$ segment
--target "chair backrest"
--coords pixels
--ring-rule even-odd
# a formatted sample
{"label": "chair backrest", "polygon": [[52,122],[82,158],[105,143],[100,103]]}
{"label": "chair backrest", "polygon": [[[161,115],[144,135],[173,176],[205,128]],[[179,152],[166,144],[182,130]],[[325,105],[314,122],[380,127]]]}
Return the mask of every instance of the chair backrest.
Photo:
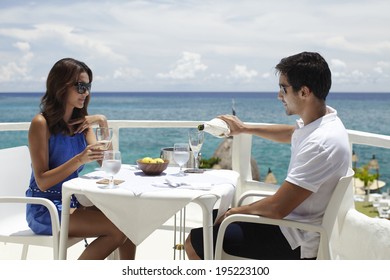
{"label": "chair backrest", "polygon": [[352,180],[353,174],[354,176],[354,171],[350,168],[348,168],[347,174],[339,179],[339,181],[333,192],[328,204],[323,218],[322,225],[325,230],[327,234],[327,237],[321,235],[321,242],[318,254],[320,257],[323,252],[322,245],[327,245],[330,253],[329,243],[330,239],[336,220],[339,210],[345,194]]}
{"label": "chair backrest", "polygon": [[[29,185],[32,170],[31,165],[31,160],[29,150],[27,146],[13,147],[15,148],[0,149],[0,198],[5,198],[0,205],[0,242],[23,244],[22,255],[21,259],[27,259],[28,245],[44,246],[53,247],[53,258],[58,260],[59,226],[59,219],[54,205],[48,199],[46,204],[41,201],[39,203],[47,207],[52,205],[52,211],[56,217],[57,230],[53,228],[54,235],[35,235],[29,228],[25,217],[26,209],[26,201],[23,199],[33,199],[31,198],[26,198],[25,193]],[[67,246],[69,247],[82,240],[82,238],[69,238]],[[11,197],[15,199],[22,198],[23,201],[18,200],[18,203],[8,202]]]}
{"label": "chair backrest", "polygon": [[[31,174],[31,161],[28,146],[18,146],[20,147],[9,148],[0,150],[0,177],[1,183],[0,192],[0,196],[24,196],[24,193],[27,189]],[[14,186],[19,186],[19,188],[10,188],[4,184],[6,183],[10,183],[12,182]]]}
{"label": "chair backrest", "polygon": [[[15,196],[24,197],[29,184],[31,173],[31,160],[28,147],[26,146],[18,146],[20,147],[9,148],[0,150],[0,196]],[[9,205],[0,205],[0,207],[7,207],[6,211],[0,208],[0,219],[6,216],[9,216],[10,211],[15,212],[13,211],[24,212],[25,210],[25,205],[11,204]]]}
{"label": "chair backrest", "polygon": [[330,235],[330,234],[333,229],[333,228],[338,211],[347,189],[348,189],[349,185],[354,174],[354,171],[350,168],[348,168],[347,174],[339,179],[339,181],[337,185],[334,190],[325,212],[322,223],[325,229],[329,230],[328,235]]}

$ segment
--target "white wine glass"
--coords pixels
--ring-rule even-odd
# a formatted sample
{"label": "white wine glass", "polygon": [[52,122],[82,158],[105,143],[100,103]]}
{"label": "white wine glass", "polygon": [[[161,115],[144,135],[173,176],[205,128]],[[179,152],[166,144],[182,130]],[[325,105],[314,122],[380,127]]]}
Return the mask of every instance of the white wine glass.
{"label": "white wine glass", "polygon": [[189,144],[185,143],[175,143],[174,145],[173,158],[175,162],[179,165],[180,169],[178,174],[175,175],[180,176],[185,176],[185,174],[182,169],[183,165],[188,162],[188,161],[190,157],[190,151]]}
{"label": "white wine glass", "polygon": [[97,128],[96,129],[96,139],[99,144],[101,144],[96,148],[99,150],[105,151],[109,149],[111,145],[112,137],[112,128],[104,127],[99,127]]}
{"label": "white wine glass", "polygon": [[195,171],[199,170],[199,163],[198,159],[199,153],[202,147],[204,140],[204,131],[201,131],[197,129],[190,129],[188,132],[189,143],[194,157],[195,165]]}
{"label": "white wine glass", "polygon": [[118,173],[121,168],[121,155],[120,151],[108,150],[109,151],[104,151],[102,165],[102,169],[109,177],[109,182],[107,186],[105,188],[111,189],[116,187],[114,183],[114,175]]}

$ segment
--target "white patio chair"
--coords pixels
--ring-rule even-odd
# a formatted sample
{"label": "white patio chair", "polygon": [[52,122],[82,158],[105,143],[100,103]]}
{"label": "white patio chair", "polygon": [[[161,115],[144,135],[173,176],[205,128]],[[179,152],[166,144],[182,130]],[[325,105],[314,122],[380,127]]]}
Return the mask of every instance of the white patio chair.
{"label": "white patio chair", "polygon": [[[58,259],[59,255],[59,246],[60,226],[58,214],[55,206],[50,200],[42,198],[35,198],[25,197],[25,192],[29,184],[31,173],[31,161],[29,151],[27,146],[22,146],[18,147],[10,148],[0,150],[0,242],[22,244],[23,246],[21,259],[26,259],[29,245],[49,247],[53,247],[53,259]],[[50,211],[53,235],[38,235],[32,232],[26,221],[26,204],[35,204],[45,205]],[[69,247],[84,239],[82,238],[69,238],[68,247]]]}
{"label": "white patio chair", "polygon": [[[307,231],[311,231],[320,233],[320,241],[317,259],[332,259],[330,244],[330,239],[336,220],[339,209],[345,193],[349,185],[354,174],[353,170],[349,167],[347,174],[340,179],[332,195],[328,204],[321,224],[317,225],[301,222],[293,221],[285,219],[273,219],[255,215],[235,214],[228,217],[221,223],[218,234],[216,244],[215,259],[246,259],[236,256],[230,255],[223,251],[223,240],[227,226],[231,223],[236,222],[245,222],[276,225],[297,228]],[[238,203],[240,205],[246,198],[250,196],[251,192],[250,190],[242,195]]]}

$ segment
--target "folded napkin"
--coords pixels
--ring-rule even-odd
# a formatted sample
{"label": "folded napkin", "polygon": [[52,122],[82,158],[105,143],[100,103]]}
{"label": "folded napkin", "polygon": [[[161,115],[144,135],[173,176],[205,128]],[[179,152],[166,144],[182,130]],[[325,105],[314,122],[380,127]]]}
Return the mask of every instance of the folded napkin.
{"label": "folded napkin", "polygon": [[174,188],[181,189],[200,190],[207,191],[211,189],[214,185],[215,184],[207,183],[197,183],[177,182],[173,182],[169,180],[168,182],[168,180],[165,182],[158,182],[150,184],[154,187],[163,188]]}
{"label": "folded napkin", "polygon": [[198,190],[209,191],[214,185],[215,184],[207,183],[193,183],[195,184],[191,184],[180,186],[179,188],[185,189]]}
{"label": "folded napkin", "polygon": [[[96,182],[98,184],[108,184],[109,182],[109,180],[107,179],[103,179]],[[114,185],[118,185],[126,181],[123,180],[115,179],[114,179]]]}

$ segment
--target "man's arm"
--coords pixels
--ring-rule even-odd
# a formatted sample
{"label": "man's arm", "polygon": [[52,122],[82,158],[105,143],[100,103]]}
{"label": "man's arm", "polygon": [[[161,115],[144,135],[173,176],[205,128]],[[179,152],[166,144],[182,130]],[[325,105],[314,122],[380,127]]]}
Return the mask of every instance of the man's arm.
{"label": "man's arm", "polygon": [[286,143],[291,143],[291,138],[294,131],[296,127],[292,125],[279,124],[265,125],[255,125],[245,124],[239,119],[235,116],[231,115],[223,115],[218,117],[226,122],[229,126],[230,130],[230,135],[236,135],[242,133],[255,135],[275,142]]}

